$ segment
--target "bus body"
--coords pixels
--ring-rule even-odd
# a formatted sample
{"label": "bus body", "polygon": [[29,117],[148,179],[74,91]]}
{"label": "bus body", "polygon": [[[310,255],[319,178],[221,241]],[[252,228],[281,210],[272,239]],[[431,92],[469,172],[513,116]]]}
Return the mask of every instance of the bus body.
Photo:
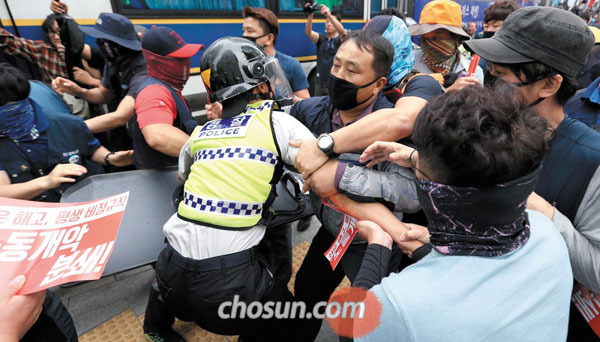
{"label": "bus body", "polygon": [[[187,42],[204,44],[207,46],[220,37],[242,35],[242,25],[241,10],[245,5],[268,8],[277,14],[281,26],[275,49],[299,60],[312,86],[315,76],[316,47],[304,33],[306,20],[306,14],[301,11],[305,0],[112,0],[89,0],[83,1],[63,0],[69,7],[69,14],[81,25],[93,25],[100,12],[111,12],[123,14],[131,19],[133,23],[149,28],[153,25],[170,27],[180,34]],[[412,17],[418,22],[420,12],[426,3],[432,0],[315,0],[341,13],[344,27],[348,30],[361,29],[368,20],[383,8],[392,7],[397,8],[408,17]],[[17,32],[23,37],[31,39],[44,39],[44,34],[41,29],[42,22],[49,13],[50,0],[5,0],[0,6],[0,16],[4,27],[13,33]],[[460,0],[464,23],[477,22],[481,31],[484,10],[493,2],[488,0]],[[192,77],[183,93],[194,93],[205,92],[199,74],[200,53],[192,58]],[[324,32],[324,18],[317,13],[313,25],[313,31]],[[551,1],[549,0],[523,0],[518,2],[524,5],[531,5],[533,1]],[[86,35],[86,43],[95,44],[94,39]],[[13,19],[9,16],[9,9]]]}

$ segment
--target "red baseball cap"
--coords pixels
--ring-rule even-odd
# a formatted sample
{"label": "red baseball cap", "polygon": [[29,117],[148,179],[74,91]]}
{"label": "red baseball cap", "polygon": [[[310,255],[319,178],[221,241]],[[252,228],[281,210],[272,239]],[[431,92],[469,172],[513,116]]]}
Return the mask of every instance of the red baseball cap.
{"label": "red baseball cap", "polygon": [[159,55],[180,58],[188,58],[198,53],[198,51],[204,48],[203,44],[187,44],[182,37],[173,30],[167,27],[153,27],[143,35],[142,42],[142,49],[144,49]]}

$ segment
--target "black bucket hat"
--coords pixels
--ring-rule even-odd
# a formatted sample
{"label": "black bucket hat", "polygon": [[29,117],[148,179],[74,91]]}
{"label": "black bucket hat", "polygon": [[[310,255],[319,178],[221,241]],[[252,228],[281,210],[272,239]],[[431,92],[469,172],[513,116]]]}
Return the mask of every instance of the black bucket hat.
{"label": "black bucket hat", "polygon": [[95,25],[91,27],[87,27],[81,26],[81,30],[90,36],[99,39],[105,39],[132,50],[141,51],[141,42],[132,22],[127,18],[119,14],[109,13],[101,13],[96,21]]}
{"label": "black bucket hat", "polygon": [[576,15],[567,11],[555,8],[545,7],[528,7],[519,9],[508,16],[499,31],[491,38],[471,40],[463,43],[466,49],[489,61],[504,64],[518,64],[536,61],[551,67],[568,76],[575,77],[586,64],[588,54],[594,44],[594,36],[584,21]]}

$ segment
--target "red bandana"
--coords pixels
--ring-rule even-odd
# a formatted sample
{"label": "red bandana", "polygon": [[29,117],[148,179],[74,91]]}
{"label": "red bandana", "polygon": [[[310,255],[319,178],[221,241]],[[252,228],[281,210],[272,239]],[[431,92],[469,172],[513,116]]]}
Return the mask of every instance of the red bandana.
{"label": "red bandana", "polygon": [[147,50],[143,49],[143,55],[147,63],[147,75],[159,79],[180,92],[182,91],[185,84],[190,76],[190,58],[178,58],[159,55]]}

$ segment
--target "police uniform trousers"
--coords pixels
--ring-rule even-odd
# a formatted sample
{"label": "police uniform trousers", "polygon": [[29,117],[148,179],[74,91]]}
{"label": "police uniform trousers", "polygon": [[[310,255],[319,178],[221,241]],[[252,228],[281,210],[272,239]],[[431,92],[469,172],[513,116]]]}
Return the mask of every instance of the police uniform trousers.
{"label": "police uniform trousers", "polygon": [[[225,302],[234,302],[235,296],[239,296],[237,301],[249,304],[255,301],[263,302],[270,301],[292,301],[293,297],[287,288],[286,284],[274,277],[268,263],[265,245],[261,243],[253,248],[232,254],[199,260],[184,257],[169,245],[160,254],[156,263],[156,276],[158,288],[162,302],[171,313],[181,320],[194,322],[204,329],[220,335],[240,335],[250,340],[263,341],[280,341],[289,333],[292,322],[287,320],[240,318],[240,310],[235,311],[237,318],[224,319],[219,316],[219,306]],[[226,314],[231,314],[233,309],[231,305],[223,307]]]}

